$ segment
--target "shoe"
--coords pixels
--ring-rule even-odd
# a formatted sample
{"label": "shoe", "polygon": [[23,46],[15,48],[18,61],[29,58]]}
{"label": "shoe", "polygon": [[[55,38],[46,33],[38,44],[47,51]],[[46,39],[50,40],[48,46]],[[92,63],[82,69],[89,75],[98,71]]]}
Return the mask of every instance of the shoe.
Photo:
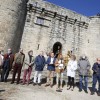
{"label": "shoe", "polygon": [[14,84],[14,82],[11,82],[11,84]]}
{"label": "shoe", "polygon": [[63,92],[59,89],[55,90],[58,92]]}
{"label": "shoe", "polygon": [[97,96],[100,96],[100,92],[96,93],[99,95]]}
{"label": "shoe", "polygon": [[38,86],[41,86],[41,83],[38,83]]}
{"label": "shoe", "polygon": [[68,90],[72,87],[68,87],[67,90]]}
{"label": "shoe", "polygon": [[89,91],[85,90],[84,89],[85,93],[89,93],[87,92]]}
{"label": "shoe", "polygon": [[49,86],[51,84],[46,84],[45,87]]}
{"label": "shoe", "polygon": [[37,85],[35,84],[37,83],[33,83],[33,86]]}
{"label": "shoe", "polygon": [[75,88],[71,88],[71,91],[75,90],[73,89]]}
{"label": "shoe", "polygon": [[79,89],[79,92],[82,92],[82,89]]}
{"label": "shoe", "polygon": [[92,92],[91,91],[91,95],[94,95],[96,93]]}

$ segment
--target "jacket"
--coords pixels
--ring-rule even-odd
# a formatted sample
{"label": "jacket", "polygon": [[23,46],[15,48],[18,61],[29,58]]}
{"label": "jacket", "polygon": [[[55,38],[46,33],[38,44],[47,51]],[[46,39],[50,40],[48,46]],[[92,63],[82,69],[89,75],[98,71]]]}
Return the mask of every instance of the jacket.
{"label": "jacket", "polygon": [[[48,57],[46,64],[49,66],[51,61],[51,57]],[[53,63],[55,65],[56,58],[54,58]]]}
{"label": "jacket", "polygon": [[56,73],[60,73],[64,71],[65,67],[65,64],[63,59],[58,59],[60,60],[56,59],[55,63],[55,67]]}
{"label": "jacket", "polygon": [[45,57],[43,56],[38,55],[35,59],[34,63],[35,65],[35,70],[38,71],[43,71],[45,64]]}
{"label": "jacket", "polygon": [[31,67],[33,67],[34,63],[34,57],[32,55],[32,59],[31,62],[29,62],[30,58],[29,60],[29,55],[25,56],[24,64],[25,68],[28,68],[30,63],[31,63]]}
{"label": "jacket", "polygon": [[100,63],[99,65],[96,61],[96,64],[95,62],[92,68],[93,72],[94,75],[100,75]]}
{"label": "jacket", "polygon": [[21,56],[21,63],[20,61],[21,65],[23,65],[25,57],[25,54],[21,53],[21,55],[19,52],[15,54],[14,59],[13,66],[14,66],[16,62],[18,57],[19,57],[20,54]]}
{"label": "jacket", "polygon": [[78,62],[78,69],[79,75],[86,76],[88,76],[91,66],[89,60],[88,62],[87,56],[85,59],[81,59],[83,58],[81,57]]}
{"label": "jacket", "polygon": [[67,67],[67,76],[74,77],[75,77],[77,66],[77,61],[75,61],[69,60]]}
{"label": "jacket", "polygon": [[14,60],[14,54],[10,53],[12,54],[5,54],[4,56],[3,67],[2,65],[3,69],[5,67],[10,69],[11,70],[12,69],[12,65]]}

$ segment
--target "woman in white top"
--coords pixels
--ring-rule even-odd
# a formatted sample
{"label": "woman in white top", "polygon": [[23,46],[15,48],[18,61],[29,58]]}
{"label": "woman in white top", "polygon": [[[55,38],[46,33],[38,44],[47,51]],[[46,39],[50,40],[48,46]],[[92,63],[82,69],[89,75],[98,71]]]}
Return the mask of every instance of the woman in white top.
{"label": "woman in white top", "polygon": [[70,60],[69,61],[67,66],[67,70],[68,82],[68,86],[67,90],[69,90],[71,87],[72,92],[74,88],[74,80],[77,67],[77,65],[76,56],[74,55],[72,55]]}

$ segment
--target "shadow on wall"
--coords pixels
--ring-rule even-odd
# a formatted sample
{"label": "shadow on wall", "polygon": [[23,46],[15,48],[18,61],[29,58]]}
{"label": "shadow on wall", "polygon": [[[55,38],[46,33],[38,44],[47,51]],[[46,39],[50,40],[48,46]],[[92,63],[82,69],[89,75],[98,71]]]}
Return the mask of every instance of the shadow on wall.
{"label": "shadow on wall", "polygon": [[[20,46],[21,42],[24,29],[25,23],[27,12],[27,2],[25,2],[24,5],[23,4],[20,6],[21,8],[20,7],[18,12],[20,12],[19,15],[18,22],[16,26],[17,27],[14,34],[15,34],[14,38],[13,39],[12,47],[11,47],[14,53],[19,51]],[[23,10],[23,6],[26,6],[24,8]],[[19,10],[22,9],[22,11]],[[25,0],[27,1],[29,0]]]}

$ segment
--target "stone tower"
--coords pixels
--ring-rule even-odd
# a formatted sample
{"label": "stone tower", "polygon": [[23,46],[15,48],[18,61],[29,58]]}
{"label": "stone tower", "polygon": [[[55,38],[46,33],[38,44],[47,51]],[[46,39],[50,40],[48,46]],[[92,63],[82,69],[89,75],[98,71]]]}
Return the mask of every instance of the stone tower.
{"label": "stone tower", "polygon": [[0,0],[0,49],[4,49],[5,52],[8,48],[12,48],[15,53],[16,50],[17,52],[20,46],[20,43],[23,31],[25,21],[26,15],[26,8],[27,0]]}
{"label": "stone tower", "polygon": [[87,32],[85,34],[84,41],[85,45],[84,49],[86,49],[84,51],[90,59],[91,62],[96,61],[96,58],[99,57],[100,57],[100,15],[98,15],[89,17],[90,19],[89,26]]}

